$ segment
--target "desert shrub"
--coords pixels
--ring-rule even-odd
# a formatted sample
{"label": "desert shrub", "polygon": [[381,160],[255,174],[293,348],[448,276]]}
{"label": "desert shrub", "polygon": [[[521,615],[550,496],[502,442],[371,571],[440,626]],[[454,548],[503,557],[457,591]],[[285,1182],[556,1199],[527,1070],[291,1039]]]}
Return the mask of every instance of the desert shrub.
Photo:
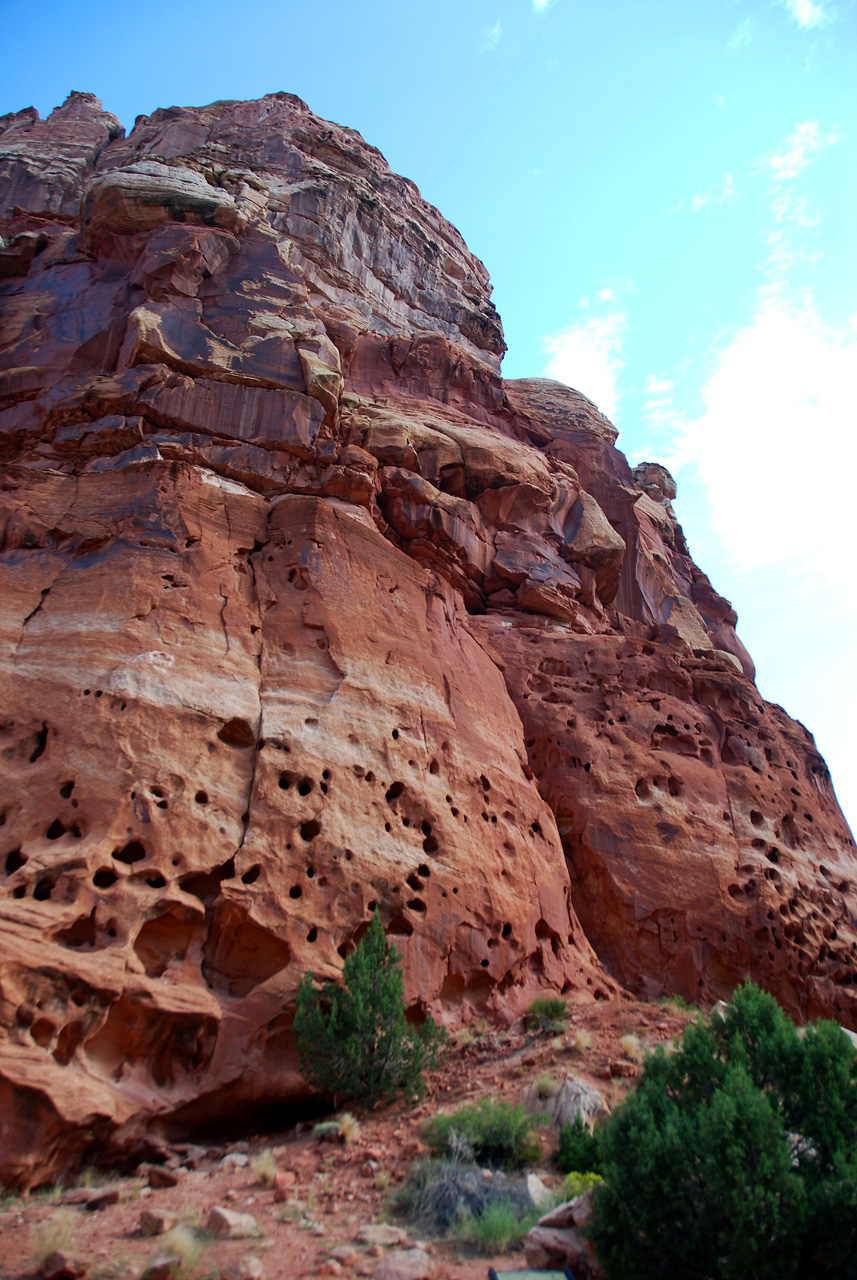
{"label": "desert shrub", "polygon": [[638,1063],[642,1062],[645,1053],[642,1043],[635,1034],[630,1033],[622,1036],[620,1043],[622,1050],[623,1056],[632,1061]]}
{"label": "desert shrub", "polygon": [[510,1247],[517,1245],[536,1222],[543,1211],[532,1205],[522,1208],[509,1199],[498,1199],[489,1203],[479,1215],[468,1214],[460,1220],[457,1234],[465,1241],[474,1245],[481,1254],[490,1255],[506,1252]]}
{"label": "desert shrub", "polygon": [[391,1199],[391,1210],[428,1233],[441,1235],[462,1231],[469,1233],[468,1238],[476,1240],[479,1232],[474,1226],[495,1205],[503,1205],[503,1212],[489,1219],[484,1230],[487,1235],[495,1228],[490,1225],[511,1214],[517,1223],[529,1223],[523,1229],[524,1234],[532,1223],[534,1208],[523,1178],[513,1178],[499,1171],[490,1179],[486,1179],[482,1170],[474,1164],[457,1158],[438,1159],[429,1157],[415,1162]]}
{"label": "desert shrub", "polygon": [[559,1145],[556,1159],[560,1169],[566,1173],[601,1173],[602,1167],[601,1150],[598,1137],[587,1128],[580,1115],[576,1115],[572,1123],[561,1126],[559,1134]]}
{"label": "desert shrub", "polygon": [[451,1115],[438,1116],[425,1127],[424,1136],[429,1149],[437,1156],[463,1155],[491,1168],[517,1169],[541,1159],[541,1146],[536,1131],[544,1121],[543,1117],[532,1115],[519,1105],[482,1099],[476,1105],[463,1108]]}
{"label": "desert shrub", "polygon": [[567,1008],[565,999],[544,995],[535,998],[529,1005],[525,1019],[526,1026],[532,1030],[555,1030],[564,1027],[567,1014]]}
{"label": "desert shrub", "polygon": [[370,1106],[381,1099],[391,1099],[399,1093],[423,1096],[423,1072],[439,1065],[446,1053],[447,1035],[430,1017],[417,1029],[406,1022],[400,956],[394,945],[389,947],[377,912],[359,945],[345,960],[341,985],[327,980],[318,990],[311,974],[305,974],[298,989],[294,1031],[303,1076],[314,1088]]}
{"label": "desert shrub", "polygon": [[681,1275],[689,1280],[807,1280],[818,1277],[853,1280],[857,1273],[857,1065],[853,1046],[834,1023],[822,1023],[801,1035],[771,997],[750,984],[738,990],[723,1018],[691,1025],[671,1056],[659,1050],[647,1057],[638,1085],[599,1133],[605,1182],[595,1189],[593,1219],[588,1231],[604,1270],[625,1280],[653,1280]]}
{"label": "desert shrub", "polygon": [[603,1181],[602,1177],[594,1172],[581,1173],[577,1172],[571,1172],[564,1179],[560,1190],[561,1202],[570,1201],[582,1195]]}
{"label": "desert shrub", "polygon": [[546,1101],[556,1096],[559,1089],[559,1084],[557,1080],[549,1074],[545,1073],[538,1076],[535,1082],[535,1089],[537,1097],[542,1101]]}

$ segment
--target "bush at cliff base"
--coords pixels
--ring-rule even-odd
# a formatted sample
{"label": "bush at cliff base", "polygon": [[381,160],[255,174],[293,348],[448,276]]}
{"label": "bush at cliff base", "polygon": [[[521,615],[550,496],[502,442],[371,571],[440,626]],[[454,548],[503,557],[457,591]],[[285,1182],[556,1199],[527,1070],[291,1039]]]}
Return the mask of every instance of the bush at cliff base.
{"label": "bush at cliff base", "polygon": [[593,1218],[587,1233],[608,1276],[613,1280],[807,1280],[857,1278],[857,1061],[853,1045],[834,1022],[823,1022],[800,1033],[770,996],[750,983],[737,991],[724,1017],[690,1026],[672,1055],[660,1050],[648,1057],[637,1086],[600,1132],[604,1180],[594,1191]]}
{"label": "bush at cliff base", "polygon": [[368,1106],[401,1093],[421,1097],[424,1091],[423,1072],[439,1065],[446,1053],[447,1034],[429,1018],[418,1028],[408,1023],[404,1004],[400,954],[393,945],[388,947],[380,916],[376,913],[359,945],[345,960],[341,985],[328,981],[316,989],[313,974],[305,974],[298,989],[294,1029],[302,1075],[314,1087],[339,1099],[354,1099]]}

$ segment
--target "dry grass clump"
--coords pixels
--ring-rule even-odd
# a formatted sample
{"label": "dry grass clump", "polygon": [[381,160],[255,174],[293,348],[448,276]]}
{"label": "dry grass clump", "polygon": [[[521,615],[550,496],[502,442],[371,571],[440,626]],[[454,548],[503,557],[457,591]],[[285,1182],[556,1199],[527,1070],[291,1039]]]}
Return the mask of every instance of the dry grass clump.
{"label": "dry grass clump", "polygon": [[645,1050],[643,1045],[639,1038],[634,1034],[627,1034],[622,1037],[620,1041],[623,1055],[628,1059],[637,1063],[641,1063],[645,1055]]}
{"label": "dry grass clump", "polygon": [[32,1259],[37,1269],[56,1251],[67,1253],[74,1250],[78,1228],[78,1216],[73,1210],[60,1208],[49,1217],[33,1225],[30,1233],[31,1253]]}
{"label": "dry grass clump", "polygon": [[198,1266],[207,1247],[206,1241],[202,1239],[187,1225],[179,1224],[162,1237],[159,1252],[168,1253],[174,1256],[178,1261],[177,1269],[179,1280],[187,1280]]}
{"label": "dry grass clump", "polygon": [[277,1163],[273,1151],[269,1148],[264,1148],[250,1163],[250,1168],[258,1184],[264,1187],[269,1187],[273,1185],[278,1169]]}
{"label": "dry grass clump", "polygon": [[339,1132],[343,1142],[348,1145],[355,1141],[359,1137],[361,1130],[361,1126],[359,1122],[352,1113],[346,1111],[341,1114],[338,1121],[339,1127]]}
{"label": "dry grass clump", "polygon": [[592,1037],[589,1031],[583,1028],[576,1029],[572,1038],[572,1047],[575,1052],[582,1055],[588,1052],[592,1046]]}
{"label": "dry grass clump", "polygon": [[555,1096],[559,1088],[559,1084],[554,1077],[546,1073],[538,1076],[535,1082],[536,1095],[540,1100],[545,1101]]}

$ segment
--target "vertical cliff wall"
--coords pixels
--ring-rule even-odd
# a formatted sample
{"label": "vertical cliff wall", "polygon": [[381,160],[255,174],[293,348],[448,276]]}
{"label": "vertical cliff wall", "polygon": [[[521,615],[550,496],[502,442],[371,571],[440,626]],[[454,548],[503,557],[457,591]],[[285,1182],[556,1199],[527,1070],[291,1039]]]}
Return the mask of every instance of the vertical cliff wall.
{"label": "vertical cliff wall", "polygon": [[321,120],[291,94],[141,116],[129,136],[90,94],[75,94],[44,122],[31,110],[0,118],[0,1015],[0,1178],[24,1184],[68,1169],[88,1148],[138,1148],[148,1128],[204,1124],[223,1109],[301,1096],[290,1031],[292,997],[304,969],[335,975],[376,907],[403,956],[411,1006],[454,1022],[484,1012],[510,1020],[545,986],[585,1001],[622,990],[714,1000],[750,972],[800,1017],[827,1013],[854,1024],[854,846],[809,733],[759,697],[731,608],[692,561],[671,507],[675,484],[656,463],[631,470],[615,446],[616,430],[582,394],[543,379],[502,382],[503,339],[484,268],[449,224],[355,132]]}

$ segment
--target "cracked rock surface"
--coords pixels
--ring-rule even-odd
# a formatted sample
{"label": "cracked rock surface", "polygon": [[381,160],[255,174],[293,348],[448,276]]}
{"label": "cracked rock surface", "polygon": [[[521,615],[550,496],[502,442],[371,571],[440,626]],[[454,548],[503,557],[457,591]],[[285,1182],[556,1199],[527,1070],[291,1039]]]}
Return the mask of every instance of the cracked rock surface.
{"label": "cracked rock surface", "polygon": [[488,1015],[511,1023],[544,988],[583,1002],[625,991],[714,1001],[749,972],[796,1014],[855,1022],[855,847],[810,734],[758,695],[733,611],[691,559],[671,504],[676,484],[661,465],[627,466],[611,424],[581,393],[545,379],[501,380],[502,333],[485,270],[449,224],[355,132],[320,119],[291,94],[141,116],[128,137],[92,95],[75,93],[44,122],[30,109],[0,119],[0,1181],[26,1185],[63,1175],[96,1153],[144,1153],[158,1136],[201,1131],[224,1115],[305,1097],[290,1032],[294,993],[304,970],[335,976],[376,908],[403,957],[408,1003],[451,1024]]}

